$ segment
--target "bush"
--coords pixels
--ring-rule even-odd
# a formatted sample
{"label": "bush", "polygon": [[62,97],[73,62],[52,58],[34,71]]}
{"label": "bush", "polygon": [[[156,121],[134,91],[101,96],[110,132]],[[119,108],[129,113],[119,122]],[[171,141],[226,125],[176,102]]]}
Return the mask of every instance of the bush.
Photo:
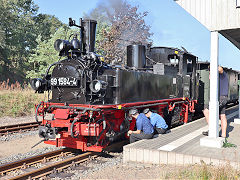
{"label": "bush", "polygon": [[0,85],[0,117],[8,116],[12,117],[16,117],[34,114],[35,106],[35,104],[38,104],[39,102],[44,100],[44,95],[42,94],[37,94],[25,84],[26,85],[21,86],[18,82],[14,83],[16,84],[8,85],[8,82],[1,82]]}

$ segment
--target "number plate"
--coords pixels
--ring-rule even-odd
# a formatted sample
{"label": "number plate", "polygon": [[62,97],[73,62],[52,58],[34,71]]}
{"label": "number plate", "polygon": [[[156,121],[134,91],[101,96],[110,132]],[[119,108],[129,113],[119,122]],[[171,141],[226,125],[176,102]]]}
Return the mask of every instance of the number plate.
{"label": "number plate", "polygon": [[51,86],[77,86],[77,79],[75,78],[69,77],[71,78],[61,77],[57,77],[55,78],[51,78]]}

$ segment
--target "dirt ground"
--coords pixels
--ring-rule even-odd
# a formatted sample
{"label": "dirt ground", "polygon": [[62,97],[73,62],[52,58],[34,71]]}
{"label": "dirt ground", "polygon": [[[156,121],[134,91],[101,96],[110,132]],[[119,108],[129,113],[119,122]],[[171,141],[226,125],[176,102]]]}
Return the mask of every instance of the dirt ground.
{"label": "dirt ground", "polygon": [[23,117],[15,117],[17,118],[9,117],[1,117],[0,120],[0,126],[11,125],[24,123],[31,122],[35,122],[35,117],[33,116],[25,116]]}
{"label": "dirt ground", "polygon": [[0,143],[0,158],[4,158],[9,156],[21,153],[26,153],[33,150],[40,149],[46,147],[52,147],[52,145],[50,145],[42,143],[37,146],[33,148],[31,148],[32,146],[41,140],[37,133],[36,135],[25,136],[24,138],[17,139],[9,141],[3,142]]}
{"label": "dirt ground", "polygon": [[[30,148],[42,139],[37,135],[39,134],[33,134],[31,135],[27,135],[23,137],[14,139],[12,139],[9,141],[1,141],[0,144],[0,158],[4,158],[9,156],[21,153],[27,153],[27,152],[39,149],[46,147],[52,147],[52,145],[50,145],[42,143],[32,149]],[[35,117],[33,116],[26,116],[24,117],[19,117],[15,118],[9,117],[1,117],[0,120],[0,126],[11,125],[15,124],[19,124],[29,122],[33,122],[35,121]]]}

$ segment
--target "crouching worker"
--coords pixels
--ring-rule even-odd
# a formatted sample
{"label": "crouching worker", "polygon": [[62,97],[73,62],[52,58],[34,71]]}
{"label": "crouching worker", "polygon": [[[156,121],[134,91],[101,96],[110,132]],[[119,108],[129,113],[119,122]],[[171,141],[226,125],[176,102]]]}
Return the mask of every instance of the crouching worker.
{"label": "crouching worker", "polygon": [[136,126],[137,130],[135,131],[129,130],[128,133],[130,136],[130,143],[136,142],[136,141],[144,139],[151,139],[153,137],[153,133],[154,131],[153,127],[150,122],[150,121],[143,113],[139,114],[137,109],[133,108],[135,109],[130,109],[129,113],[129,117],[130,116],[136,119]]}
{"label": "crouching worker", "polygon": [[152,125],[154,128],[156,134],[165,134],[167,130],[168,126],[163,118],[163,117],[156,113],[151,112],[149,109],[149,108],[145,109],[144,109],[143,113],[144,113],[146,117],[150,118],[150,121]]}

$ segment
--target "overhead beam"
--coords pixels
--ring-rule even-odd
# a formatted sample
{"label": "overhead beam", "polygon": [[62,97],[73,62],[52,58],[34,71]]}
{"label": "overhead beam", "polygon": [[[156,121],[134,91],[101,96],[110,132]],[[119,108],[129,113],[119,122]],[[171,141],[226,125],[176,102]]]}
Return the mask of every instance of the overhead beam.
{"label": "overhead beam", "polygon": [[226,31],[220,31],[219,33],[225,37],[227,39],[233,44],[240,50],[240,45],[239,41],[237,41],[231,36],[226,33],[228,31],[224,30]]}

